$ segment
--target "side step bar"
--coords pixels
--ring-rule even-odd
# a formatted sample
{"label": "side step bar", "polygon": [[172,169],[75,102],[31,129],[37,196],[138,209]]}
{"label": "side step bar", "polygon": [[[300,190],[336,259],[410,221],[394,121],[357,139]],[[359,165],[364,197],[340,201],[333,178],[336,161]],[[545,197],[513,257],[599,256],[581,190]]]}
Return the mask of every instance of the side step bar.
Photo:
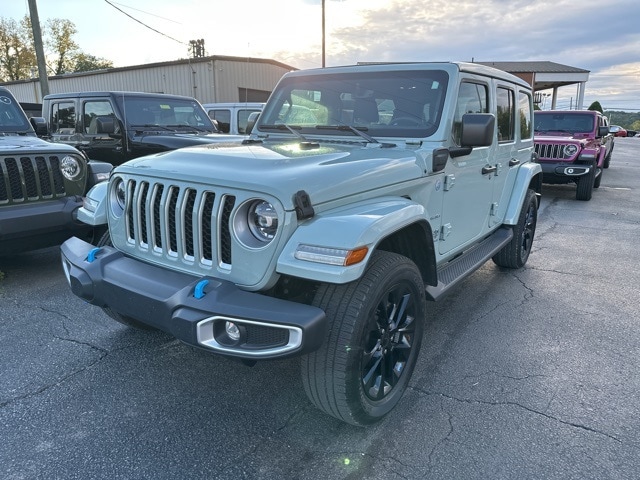
{"label": "side step bar", "polygon": [[506,227],[501,227],[480,243],[447,263],[438,269],[438,284],[435,286],[426,286],[426,291],[427,299],[437,301],[448,293],[462,280],[485,263],[506,245],[510,242],[513,237],[513,229]]}

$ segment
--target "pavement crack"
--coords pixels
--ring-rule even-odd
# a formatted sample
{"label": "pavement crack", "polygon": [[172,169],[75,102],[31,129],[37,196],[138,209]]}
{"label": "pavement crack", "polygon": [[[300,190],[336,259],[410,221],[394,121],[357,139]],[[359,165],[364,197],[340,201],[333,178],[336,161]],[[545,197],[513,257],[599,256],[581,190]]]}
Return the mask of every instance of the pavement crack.
{"label": "pavement crack", "polygon": [[579,423],[567,421],[557,417],[523,405],[517,402],[507,401],[489,401],[473,399],[464,399],[438,392],[433,392],[414,387],[411,389],[428,396],[438,396],[461,403],[494,406],[513,406],[554,421],[556,421],[564,425],[580,429],[606,437],[618,443],[623,443],[620,439],[615,436],[608,433]]}

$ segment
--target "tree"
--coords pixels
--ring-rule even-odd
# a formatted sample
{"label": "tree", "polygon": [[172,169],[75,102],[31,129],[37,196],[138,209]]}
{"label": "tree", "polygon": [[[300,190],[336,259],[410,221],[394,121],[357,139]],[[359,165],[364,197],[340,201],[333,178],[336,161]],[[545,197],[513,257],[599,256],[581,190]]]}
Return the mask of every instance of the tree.
{"label": "tree", "polygon": [[12,19],[7,19],[0,17],[0,81],[13,81],[32,77],[32,70],[37,64],[31,26],[29,17],[25,16],[19,23]]}
{"label": "tree", "polygon": [[588,108],[588,110],[597,111],[604,114],[603,109],[601,105],[598,101],[594,101]]}
{"label": "tree", "polygon": [[[48,74],[53,75],[114,67],[112,62],[83,52],[73,38],[77,31],[74,23],[66,19],[48,19],[43,30],[43,37]],[[0,81],[13,81],[34,77],[33,70],[37,68],[37,64],[30,18],[26,15],[19,23],[12,19],[6,19],[0,16]]]}
{"label": "tree", "polygon": [[74,57],[75,65],[74,72],[81,72],[104,69],[109,68],[113,68],[113,64],[111,61],[101,58],[96,57],[92,55],[80,52]]}

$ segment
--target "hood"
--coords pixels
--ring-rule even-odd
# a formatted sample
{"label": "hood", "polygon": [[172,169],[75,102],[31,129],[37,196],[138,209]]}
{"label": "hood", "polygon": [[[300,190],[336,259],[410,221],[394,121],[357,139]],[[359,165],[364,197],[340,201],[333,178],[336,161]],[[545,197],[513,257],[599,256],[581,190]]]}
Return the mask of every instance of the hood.
{"label": "hood", "polygon": [[316,206],[328,201],[376,190],[377,188],[420,178],[426,171],[425,151],[408,149],[403,147],[380,148],[380,144],[322,145],[318,148],[304,149],[299,142],[256,145],[220,144],[189,148],[152,155],[129,161],[114,170],[149,177],[178,179],[192,183],[266,193],[279,199],[287,210],[293,209],[293,195],[301,189],[309,194],[312,203]]}
{"label": "hood", "polygon": [[21,136],[7,135],[9,136],[0,135],[0,150],[4,155],[16,153],[19,154],[31,155],[37,153],[44,153],[49,154],[59,152],[80,154],[75,148],[65,144],[59,143],[51,143],[35,136]]}
{"label": "hood", "polygon": [[213,143],[239,143],[247,137],[242,135],[231,135],[211,133],[193,133],[144,131],[146,132],[139,134],[133,133],[130,138],[132,143],[137,144],[146,145],[161,146],[167,149],[173,149],[199,145],[205,145]]}

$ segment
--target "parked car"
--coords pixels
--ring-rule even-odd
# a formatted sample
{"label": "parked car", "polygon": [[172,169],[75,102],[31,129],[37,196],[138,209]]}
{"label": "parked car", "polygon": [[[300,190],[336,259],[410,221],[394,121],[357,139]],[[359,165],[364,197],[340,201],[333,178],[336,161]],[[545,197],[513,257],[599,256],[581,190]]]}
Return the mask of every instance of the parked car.
{"label": "parked car", "polygon": [[83,205],[83,196],[91,186],[107,179],[112,165],[100,162],[89,162],[81,152],[68,145],[49,142],[37,137],[36,130],[41,133],[46,132],[46,124],[42,117],[33,117],[29,120],[19,104],[9,90],[0,86],[0,256],[57,245],[73,235],[90,240],[94,231],[93,227],[77,220],[78,209]]}
{"label": "parked car", "polygon": [[226,134],[247,134],[247,124],[251,113],[256,112],[261,112],[265,104],[256,102],[240,102],[236,103],[208,103],[203,105],[209,116],[216,124],[220,131]]}
{"label": "parked car", "polygon": [[576,183],[576,200],[587,201],[591,199],[593,189],[599,188],[604,170],[609,167],[615,139],[611,133],[607,118],[598,111],[585,110],[555,111],[535,111],[535,149],[537,161],[542,167],[544,183],[561,184]]}
{"label": "parked car", "polygon": [[610,125],[610,133],[614,135],[616,137],[627,137],[627,130],[622,127],[618,125]]}
{"label": "parked car", "polygon": [[[196,146],[136,159],[115,168],[102,196],[87,209],[110,228],[97,246],[74,238],[62,245],[63,267],[72,293],[101,308],[113,319],[128,326],[161,329],[193,346],[251,364],[261,360],[300,356],[302,381],[308,397],[319,409],[348,423],[365,426],[382,418],[400,401],[416,365],[428,315],[426,300],[440,300],[489,259],[501,267],[516,269],[524,266],[532,250],[542,181],[542,167],[533,161],[533,102],[530,84],[503,71],[471,63],[429,63],[421,64],[375,64],[290,72],[281,79],[243,145],[215,148]],[[497,299],[505,293],[493,289]]]}
{"label": "parked car", "polygon": [[222,135],[209,118],[200,103],[193,98],[175,95],[134,92],[77,92],[46,95],[43,102],[43,116],[47,119],[50,138],[54,141],[71,145],[85,152],[89,158],[104,161],[118,165],[128,160],[149,154],[162,152],[193,145],[226,142],[241,142],[245,136]]}

